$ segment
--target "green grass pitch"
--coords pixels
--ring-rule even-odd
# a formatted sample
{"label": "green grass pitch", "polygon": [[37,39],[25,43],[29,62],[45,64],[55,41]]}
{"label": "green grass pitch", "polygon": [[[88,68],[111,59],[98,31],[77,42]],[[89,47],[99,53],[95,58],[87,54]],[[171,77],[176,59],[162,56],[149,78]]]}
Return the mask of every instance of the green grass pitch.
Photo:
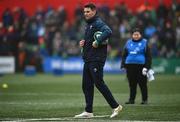
{"label": "green grass pitch", "polygon": [[[88,121],[82,119],[78,120],[73,118],[74,114],[78,114],[84,110],[84,96],[82,92],[81,85],[81,74],[74,75],[54,76],[50,74],[39,74],[33,77],[28,77],[23,74],[15,74],[13,75],[5,75],[0,78],[0,120],[31,120],[35,119],[44,120],[73,121]],[[106,83],[111,90],[115,98],[122,104],[124,108],[122,112],[115,118],[111,119],[108,117],[99,117],[87,120],[92,122],[99,121],[122,121],[126,120],[149,121],[180,121],[180,75],[156,75],[156,80],[148,83],[149,93],[149,105],[140,105],[141,100],[141,96],[140,91],[138,86],[136,101],[135,105],[125,105],[124,102],[128,99],[129,93],[128,84],[125,75],[115,75],[105,74],[104,77]],[[94,114],[98,116],[110,115],[112,110],[106,102],[102,95],[95,88],[94,107]],[[8,88],[3,88],[1,84],[6,83],[8,84]]]}

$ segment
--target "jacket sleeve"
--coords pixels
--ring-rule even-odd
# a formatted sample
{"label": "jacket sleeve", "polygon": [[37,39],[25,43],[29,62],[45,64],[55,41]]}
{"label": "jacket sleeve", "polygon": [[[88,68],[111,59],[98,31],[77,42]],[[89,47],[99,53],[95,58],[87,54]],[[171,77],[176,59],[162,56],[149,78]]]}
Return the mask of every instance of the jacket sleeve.
{"label": "jacket sleeve", "polygon": [[104,22],[100,21],[99,20],[96,24],[96,25],[99,31],[100,30],[102,33],[102,34],[97,40],[99,44],[100,42],[100,44],[110,37],[112,33],[112,31]]}
{"label": "jacket sleeve", "polygon": [[145,67],[148,69],[152,68],[151,67],[152,62],[152,58],[150,49],[148,45],[148,44],[147,42],[145,53]]}
{"label": "jacket sleeve", "polygon": [[121,66],[120,68],[126,68],[126,66],[125,62],[128,52],[126,48],[125,47],[122,53]]}

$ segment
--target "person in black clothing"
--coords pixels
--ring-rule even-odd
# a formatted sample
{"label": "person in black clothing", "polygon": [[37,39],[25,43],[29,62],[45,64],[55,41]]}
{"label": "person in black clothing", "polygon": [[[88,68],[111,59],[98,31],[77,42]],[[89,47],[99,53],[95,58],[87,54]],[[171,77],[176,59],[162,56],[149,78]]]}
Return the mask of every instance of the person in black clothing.
{"label": "person in black clothing", "polygon": [[[119,111],[123,110],[122,109],[122,106],[118,104],[116,100],[114,98],[111,92],[105,83],[103,79],[103,69],[107,55],[107,45],[106,41],[110,36],[112,32],[110,28],[101,20],[97,14],[95,5],[91,3],[90,3],[84,6],[84,14],[87,25],[85,30],[85,34],[84,39],[79,42],[79,44],[82,49],[82,55],[84,62],[82,85],[83,92],[85,96],[85,100],[86,104],[85,111],[78,115],[75,115],[75,118],[90,118],[94,116],[93,113],[93,106],[94,88],[94,84],[104,97],[113,110],[113,114],[109,117],[112,118],[118,115]],[[95,41],[94,34],[99,31],[102,33],[100,35]]]}
{"label": "person in black clothing", "polygon": [[148,100],[148,96],[147,79],[147,73],[150,68],[151,68],[152,56],[151,58],[150,47],[149,49],[147,40],[142,37],[142,34],[140,29],[139,28],[135,28],[132,32],[132,38],[127,41],[124,48],[121,65],[121,68],[125,68],[126,70],[128,80],[129,84],[130,93],[129,100],[125,103],[128,104],[134,104],[135,102],[136,93],[137,85],[138,84],[140,88],[142,96],[142,103],[140,104],[147,104]]}

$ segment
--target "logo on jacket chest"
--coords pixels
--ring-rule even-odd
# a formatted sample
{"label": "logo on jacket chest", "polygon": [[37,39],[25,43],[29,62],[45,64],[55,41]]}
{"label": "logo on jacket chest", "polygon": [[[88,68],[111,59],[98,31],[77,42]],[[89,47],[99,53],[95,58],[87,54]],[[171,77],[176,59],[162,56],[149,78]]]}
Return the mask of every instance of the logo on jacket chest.
{"label": "logo on jacket chest", "polygon": [[142,45],[142,43],[134,44],[131,43],[130,46],[130,51],[131,49],[130,54],[138,54],[136,53],[140,52],[140,48]]}
{"label": "logo on jacket chest", "polygon": [[92,29],[93,27],[91,24],[89,28]]}

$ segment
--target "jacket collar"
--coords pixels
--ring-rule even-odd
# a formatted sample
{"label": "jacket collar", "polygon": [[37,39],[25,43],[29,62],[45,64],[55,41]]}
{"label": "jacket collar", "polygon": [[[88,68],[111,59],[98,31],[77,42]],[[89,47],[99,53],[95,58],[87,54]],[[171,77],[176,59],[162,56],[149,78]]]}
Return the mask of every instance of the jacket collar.
{"label": "jacket collar", "polygon": [[93,22],[99,17],[97,13],[93,16],[93,17],[87,20],[84,20],[89,24]]}

